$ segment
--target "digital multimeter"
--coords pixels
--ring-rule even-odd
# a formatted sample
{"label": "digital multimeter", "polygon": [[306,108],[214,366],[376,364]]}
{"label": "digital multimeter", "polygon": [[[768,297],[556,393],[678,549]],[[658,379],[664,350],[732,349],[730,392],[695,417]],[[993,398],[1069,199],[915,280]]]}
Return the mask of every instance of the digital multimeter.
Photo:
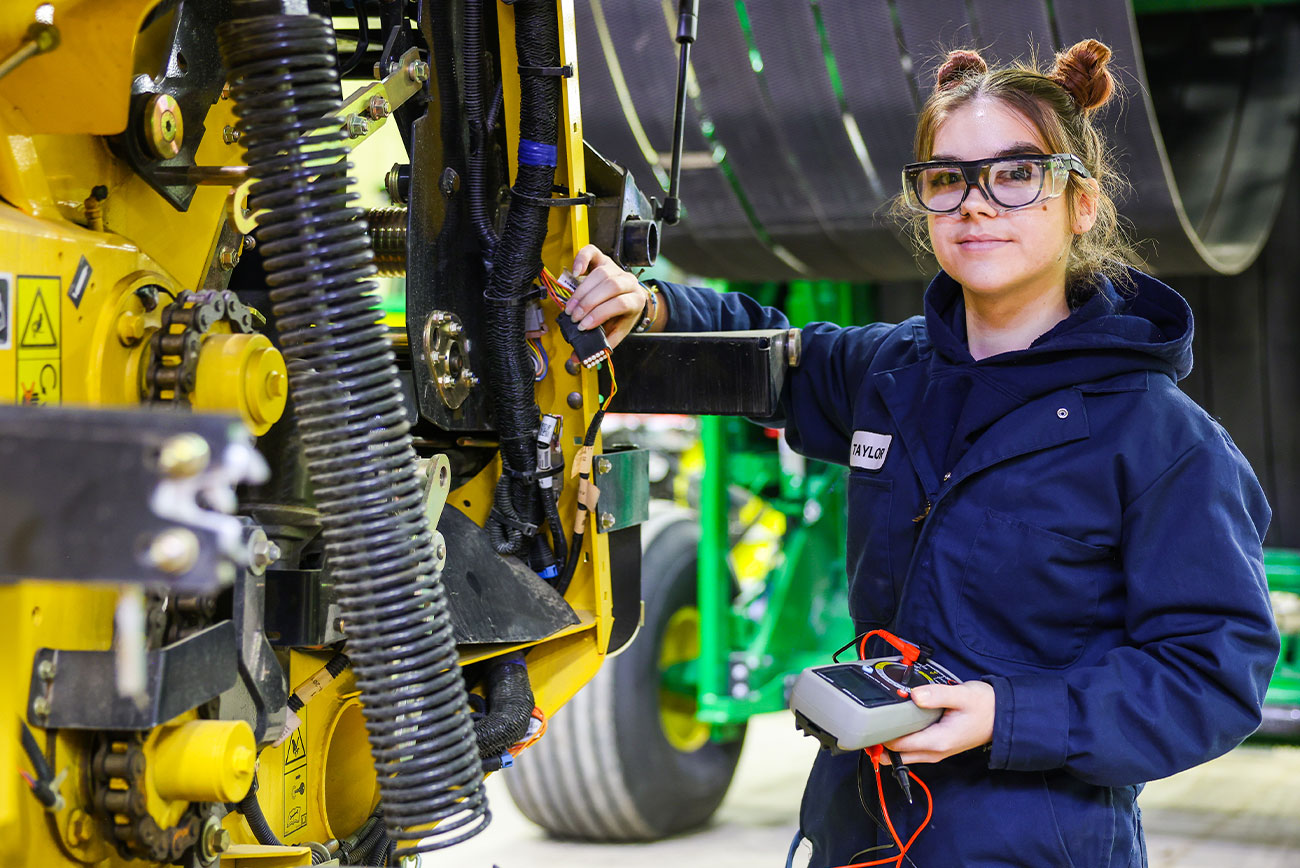
{"label": "digital multimeter", "polygon": [[811,667],[800,674],[792,690],[790,706],[795,715],[797,728],[816,738],[835,754],[868,748],[924,728],[942,717],[942,709],[923,709],[913,703],[910,696],[911,688],[931,684],[955,685],[961,683],[952,673],[931,661],[911,663],[901,655]]}

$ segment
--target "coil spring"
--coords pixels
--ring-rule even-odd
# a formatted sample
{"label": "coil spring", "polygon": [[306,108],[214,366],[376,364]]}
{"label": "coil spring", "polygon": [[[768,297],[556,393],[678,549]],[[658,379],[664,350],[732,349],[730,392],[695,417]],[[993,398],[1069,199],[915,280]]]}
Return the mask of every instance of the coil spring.
{"label": "coil spring", "polygon": [[489,820],[480,764],[440,575],[432,572],[433,551],[394,362],[368,278],[375,273],[365,224],[348,191],[348,152],[336,113],[341,105],[333,30],[320,16],[252,15],[223,23],[218,35],[250,174],[259,180],[251,187],[251,207],[265,211],[257,229],[313,488],[363,706],[388,830],[402,856],[452,845],[481,831]]}
{"label": "coil spring", "polygon": [[392,277],[405,276],[407,267],[407,229],[408,209],[404,207],[371,209],[366,214],[366,221],[375,256],[375,263],[380,277]]}

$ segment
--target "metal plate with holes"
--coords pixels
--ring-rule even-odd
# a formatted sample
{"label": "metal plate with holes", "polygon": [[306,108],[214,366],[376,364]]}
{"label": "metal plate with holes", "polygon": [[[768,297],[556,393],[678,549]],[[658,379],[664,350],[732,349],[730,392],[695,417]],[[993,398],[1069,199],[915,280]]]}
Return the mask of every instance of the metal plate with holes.
{"label": "metal plate with holes", "polygon": [[[29,578],[138,582],[193,593],[211,593],[234,579],[234,569],[228,558],[230,546],[244,537],[240,519],[210,509],[224,497],[233,503],[234,471],[225,462],[241,448],[253,451],[240,422],[224,416],[156,411],[43,407],[39,409],[3,406],[0,410],[0,520],[0,581]],[[188,458],[174,451],[172,475],[163,470],[165,445],[178,442],[190,446]]]}
{"label": "metal plate with holes", "polygon": [[138,705],[133,698],[118,695],[116,685],[116,654],[112,651],[71,651],[43,648],[36,653],[33,664],[27,718],[32,725],[49,728],[139,730],[151,728],[221,694],[235,684],[237,676],[237,638],[234,623],[225,620],[176,643],[147,653],[144,705]]}
{"label": "metal plate with holes", "polygon": [[597,509],[596,524],[599,532],[606,533],[642,523],[649,518],[649,450],[630,449],[622,451],[607,452],[598,456],[594,462],[595,482],[600,491]]}

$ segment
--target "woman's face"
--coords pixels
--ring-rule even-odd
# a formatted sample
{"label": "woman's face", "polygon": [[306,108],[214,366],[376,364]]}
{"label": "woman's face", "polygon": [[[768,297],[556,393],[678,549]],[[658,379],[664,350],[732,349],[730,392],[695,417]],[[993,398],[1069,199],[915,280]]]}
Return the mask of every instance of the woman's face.
{"label": "woman's face", "polygon": [[[1092,226],[1086,214],[1071,218],[1065,195],[1000,214],[979,189],[972,187],[960,209],[952,214],[928,216],[928,224],[934,252],[941,267],[969,293],[989,301],[1032,301],[1051,293],[1063,294],[1069,248],[1074,233]],[[978,97],[954,110],[939,126],[934,139],[932,160],[977,160],[1010,153],[1048,152],[1039,134],[1022,114],[995,98]]]}

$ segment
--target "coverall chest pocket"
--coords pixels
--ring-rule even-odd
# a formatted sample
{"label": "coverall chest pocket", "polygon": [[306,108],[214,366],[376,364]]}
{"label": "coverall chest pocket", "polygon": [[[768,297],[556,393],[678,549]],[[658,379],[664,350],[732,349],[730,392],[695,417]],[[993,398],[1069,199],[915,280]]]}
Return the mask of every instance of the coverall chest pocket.
{"label": "coverall chest pocket", "polygon": [[988,509],[966,561],[960,592],[957,619],[957,634],[970,650],[985,656],[1045,668],[1065,668],[1079,659],[1097,616],[1101,574],[1110,555],[1110,549],[1091,545]]}
{"label": "coverall chest pocket", "polygon": [[854,471],[850,473],[847,539],[848,570],[850,578],[849,606],[851,615],[857,622],[884,625],[892,618],[895,606],[895,594],[891,566],[890,526],[893,492],[892,481],[863,471]]}

